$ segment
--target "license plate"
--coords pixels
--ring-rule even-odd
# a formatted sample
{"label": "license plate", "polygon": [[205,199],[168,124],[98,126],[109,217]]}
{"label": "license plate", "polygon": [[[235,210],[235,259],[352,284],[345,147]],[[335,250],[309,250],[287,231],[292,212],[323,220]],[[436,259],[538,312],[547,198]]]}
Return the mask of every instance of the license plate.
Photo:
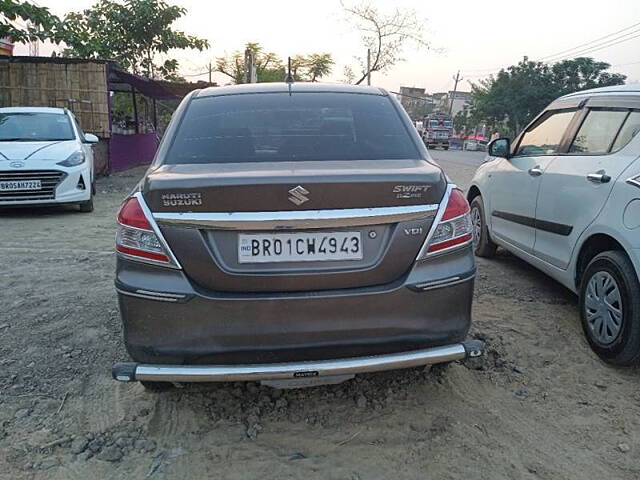
{"label": "license plate", "polygon": [[4,181],[0,182],[0,191],[8,191],[31,190],[41,190],[42,186],[40,180],[28,180],[26,181]]}
{"label": "license plate", "polygon": [[238,241],[238,263],[302,262],[319,261],[354,260],[361,260],[363,256],[361,237],[360,232],[326,232],[322,233],[286,233],[264,234],[240,234]]}

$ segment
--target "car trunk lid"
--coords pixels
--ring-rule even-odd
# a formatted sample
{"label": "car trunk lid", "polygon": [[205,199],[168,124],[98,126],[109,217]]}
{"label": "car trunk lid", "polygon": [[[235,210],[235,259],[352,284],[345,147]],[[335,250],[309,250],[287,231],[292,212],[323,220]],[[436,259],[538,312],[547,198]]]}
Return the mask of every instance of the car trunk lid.
{"label": "car trunk lid", "polygon": [[[143,195],[169,245],[191,280],[206,290],[228,292],[278,292],[343,289],[392,283],[410,269],[425,239],[447,183],[439,167],[422,160],[378,160],[374,161],[342,161],[183,165],[165,165],[149,173],[142,186]],[[324,237],[341,239],[356,236],[362,244],[357,256],[348,259],[328,258],[321,261],[244,261],[240,257],[241,238],[262,238],[284,230],[289,234],[301,234],[307,240],[315,235],[320,243]],[[296,239],[295,235],[285,236],[281,240]]]}

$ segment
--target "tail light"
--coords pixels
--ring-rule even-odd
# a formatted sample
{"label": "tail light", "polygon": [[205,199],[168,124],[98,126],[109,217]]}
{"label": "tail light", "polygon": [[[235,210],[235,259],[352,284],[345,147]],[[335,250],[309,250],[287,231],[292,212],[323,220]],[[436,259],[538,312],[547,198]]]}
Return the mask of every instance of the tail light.
{"label": "tail light", "polygon": [[439,252],[464,245],[468,243],[472,240],[472,224],[470,216],[470,208],[469,204],[461,190],[453,188],[450,193],[445,210],[436,227],[423,256],[433,253]]}
{"label": "tail light", "polygon": [[169,250],[159,231],[152,226],[150,215],[143,205],[144,201],[138,193],[128,198],[122,205],[117,215],[118,227],[116,238],[116,251],[130,259],[178,268],[177,262]]}

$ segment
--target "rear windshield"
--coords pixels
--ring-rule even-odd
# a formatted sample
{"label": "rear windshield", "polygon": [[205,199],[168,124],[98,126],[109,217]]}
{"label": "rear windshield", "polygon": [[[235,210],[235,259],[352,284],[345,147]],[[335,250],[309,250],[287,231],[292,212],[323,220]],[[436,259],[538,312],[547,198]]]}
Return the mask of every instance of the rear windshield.
{"label": "rear windshield", "polygon": [[51,113],[25,112],[15,112],[11,113],[0,113],[0,141],[41,141],[70,140],[74,139],[74,133],[67,115]]}
{"label": "rear windshield", "polygon": [[387,96],[337,93],[282,93],[247,94],[197,98],[193,100],[187,111],[164,162],[169,164],[279,161],[411,159],[420,158],[417,149],[396,110]]}

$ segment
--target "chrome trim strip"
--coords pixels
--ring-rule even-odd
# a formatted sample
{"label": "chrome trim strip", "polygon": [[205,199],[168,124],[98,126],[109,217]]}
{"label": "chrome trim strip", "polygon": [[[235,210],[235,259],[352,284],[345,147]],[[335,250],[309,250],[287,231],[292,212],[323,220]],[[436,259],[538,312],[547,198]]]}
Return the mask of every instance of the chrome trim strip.
{"label": "chrome trim strip", "polygon": [[476,274],[462,278],[458,277],[454,277],[440,281],[431,283],[425,282],[427,283],[415,284],[409,288],[413,287],[421,292],[442,288],[458,285],[472,280],[475,278],[475,275]]}
{"label": "chrome trim strip", "polygon": [[395,223],[424,218],[432,217],[439,208],[437,204],[425,205],[348,209],[293,211],[254,212],[210,213],[187,212],[183,213],[153,213],[156,222],[167,225],[175,225],[193,228],[206,228],[230,230],[269,230],[330,228],[364,226]]}
{"label": "chrome trim strip", "polygon": [[182,294],[167,293],[161,292],[150,291],[146,290],[138,289],[137,288],[136,293],[155,296],[182,299],[186,298],[186,295]]}
{"label": "chrome trim strip", "polygon": [[237,365],[180,365],[136,364],[133,378],[122,376],[123,380],[160,381],[169,382],[223,382],[289,379],[307,377],[319,377],[352,374],[399,369],[458,360],[465,358],[468,354],[463,343],[392,354],[329,360],[271,364]]}
{"label": "chrome trim strip", "polygon": [[413,285],[418,288],[433,287],[438,286],[443,284],[447,284],[461,279],[460,278],[459,276],[454,276],[456,277],[452,277],[435,281],[429,282],[424,282]]}
{"label": "chrome trim strip", "polygon": [[153,214],[148,207],[141,192],[139,191],[131,195],[137,199],[154,232],[165,250],[170,260],[170,264],[160,264],[166,267],[182,270],[182,267],[164,238],[154,218]]}
{"label": "chrome trim strip", "polygon": [[172,298],[160,296],[143,294],[130,292],[122,289],[116,288],[116,291],[121,294],[134,297],[152,300],[168,302],[176,302],[180,299],[176,298]]}
{"label": "chrome trim strip", "polygon": [[432,238],[439,223],[446,209],[451,192],[457,186],[451,183],[448,184],[444,195],[441,201],[437,212],[427,236],[424,243],[419,252],[416,258],[416,261],[422,260],[429,256],[428,252],[428,248]]}

